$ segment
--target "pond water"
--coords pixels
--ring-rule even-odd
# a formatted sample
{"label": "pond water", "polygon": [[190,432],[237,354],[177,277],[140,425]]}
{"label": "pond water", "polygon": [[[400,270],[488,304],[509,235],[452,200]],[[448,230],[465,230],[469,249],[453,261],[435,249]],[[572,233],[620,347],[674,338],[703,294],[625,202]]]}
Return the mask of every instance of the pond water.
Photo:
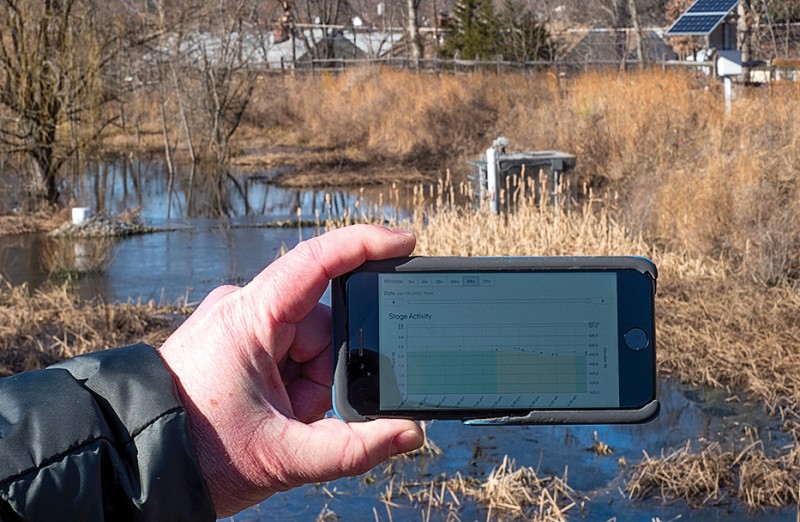
{"label": "pond water", "polygon": [[[659,392],[663,410],[656,420],[647,424],[627,426],[541,426],[519,427],[466,426],[454,421],[435,421],[427,425],[427,435],[442,451],[442,455],[392,460],[394,480],[429,481],[443,474],[452,475],[458,470],[464,476],[485,478],[507,455],[515,460],[517,466],[531,466],[538,470],[539,477],[568,475],[567,481],[580,497],[588,497],[583,513],[576,508],[571,513],[571,519],[604,521],[615,518],[621,521],[681,520],[704,521],[734,520],[751,521],[766,520],[795,520],[795,510],[774,510],[763,512],[749,512],[744,508],[728,505],[693,510],[682,503],[666,505],[657,500],[637,501],[628,499],[624,494],[626,469],[617,462],[622,456],[630,466],[642,459],[643,451],[655,456],[665,449],[676,449],[691,440],[696,449],[704,447],[703,440],[718,440],[725,448],[746,446],[745,427],[758,426],[764,439],[776,448],[786,442],[785,437],[757,405],[726,401],[729,395],[661,379]],[[394,497],[399,506],[391,509],[391,519],[380,499],[391,479],[384,465],[368,473],[369,481],[364,476],[318,485],[311,485],[277,495],[231,519],[236,521],[265,520],[313,520],[327,508],[343,520],[427,520],[427,506],[417,506]],[[486,520],[486,510],[466,501],[458,514],[463,521]],[[595,431],[598,439],[615,449],[612,454],[602,457],[587,449],[593,445]],[[447,520],[447,511],[431,511],[430,520]]]}
{"label": "pond water", "polygon": [[[122,239],[100,245],[107,253],[104,271],[83,276],[70,284],[83,297],[99,297],[108,301],[147,300],[196,303],[216,285],[245,283],[286,248],[319,232],[315,226],[263,227],[273,221],[315,220],[318,215],[371,211],[393,216],[404,211],[401,205],[386,205],[378,191],[341,191],[285,190],[270,183],[269,173],[241,178],[226,187],[223,216],[214,218],[213,197],[202,191],[194,195],[193,211],[188,211],[186,187],[169,192],[165,174],[157,164],[124,160],[102,166],[65,188],[75,201],[111,215],[135,210],[145,224],[166,227],[170,230]],[[419,481],[459,471],[466,476],[483,478],[508,455],[520,466],[534,466],[543,475],[568,475],[568,484],[589,499],[583,512],[572,511],[574,518],[589,520],[676,520],[796,520],[793,509],[751,513],[731,505],[694,510],[681,503],[664,506],[658,500],[630,501],[622,493],[626,472],[617,462],[621,456],[631,465],[641,460],[644,450],[653,455],[683,446],[690,439],[700,448],[703,440],[717,440],[726,445],[745,446],[745,426],[756,426],[775,449],[786,442],[776,420],[766,418],[758,405],[726,401],[728,394],[660,380],[661,416],[647,425],[621,426],[472,427],[453,422],[429,423],[428,435],[443,451],[443,455],[393,460],[395,480]],[[314,520],[327,509],[344,520],[428,520],[423,509],[404,502],[389,513],[379,499],[391,479],[382,466],[368,475],[321,485],[311,485],[280,494],[234,517],[233,520]],[[55,257],[86,250],[79,242],[54,247],[52,240],[38,234],[0,237],[0,275],[14,284],[26,282],[35,287],[51,279]],[[486,512],[468,501],[459,513],[460,520],[486,520]],[[595,431],[598,439],[615,449],[611,456],[599,456],[586,449],[593,445]],[[432,511],[429,520],[447,520],[446,512]]]}
{"label": "pond water", "polygon": [[[104,269],[83,275],[70,284],[81,297],[98,297],[110,301],[143,300],[196,302],[216,286],[224,283],[243,284],[279,255],[281,248],[291,248],[299,241],[319,233],[318,221],[328,218],[365,215],[382,220],[404,216],[404,205],[389,201],[394,197],[410,197],[410,191],[397,190],[391,197],[387,187],[345,190],[287,189],[275,185],[270,181],[275,171],[237,176],[236,181],[228,180],[220,197],[201,184],[194,188],[192,211],[187,210],[188,188],[184,186],[170,190],[164,167],[158,163],[122,158],[116,161],[93,166],[86,176],[64,182],[63,193],[77,205],[90,207],[94,213],[112,216],[134,214],[146,225],[165,228],[165,231],[112,240],[92,240],[56,241],[43,234],[0,236],[0,276],[13,284],[28,283],[34,288],[51,279],[54,272],[67,271],[80,253],[99,252],[97,261]],[[6,195],[5,207],[14,206]]]}

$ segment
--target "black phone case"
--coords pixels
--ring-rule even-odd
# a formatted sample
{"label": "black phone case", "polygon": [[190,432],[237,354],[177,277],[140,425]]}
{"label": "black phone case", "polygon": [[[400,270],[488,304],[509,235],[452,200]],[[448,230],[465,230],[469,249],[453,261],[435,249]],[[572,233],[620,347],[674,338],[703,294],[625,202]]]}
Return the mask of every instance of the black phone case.
{"label": "black phone case", "polygon": [[[367,261],[355,271],[360,272],[471,271],[492,270],[547,270],[560,271],[593,269],[600,270],[634,269],[651,277],[654,296],[656,291],[657,266],[645,257],[615,256],[511,257],[421,257]],[[623,424],[646,423],[656,418],[661,408],[657,398],[640,408],[620,410],[535,410],[523,415],[475,417],[461,416],[458,420],[470,425],[595,424]],[[333,410],[339,418],[348,422],[368,421],[378,417],[365,417],[355,410],[348,401],[347,356],[348,348],[346,326],[347,309],[344,288],[349,273],[332,281],[333,366],[334,370],[332,394]],[[422,417],[409,416],[405,418],[417,419]],[[653,351],[657,345],[654,336]],[[447,418],[453,418],[451,411]]]}

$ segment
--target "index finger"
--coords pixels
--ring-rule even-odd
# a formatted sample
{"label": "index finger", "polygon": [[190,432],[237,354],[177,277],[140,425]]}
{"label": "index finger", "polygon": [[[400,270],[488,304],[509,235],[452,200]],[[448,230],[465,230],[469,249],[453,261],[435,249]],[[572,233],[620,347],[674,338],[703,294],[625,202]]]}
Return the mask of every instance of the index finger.
{"label": "index finger", "polygon": [[295,324],[307,315],[323,294],[330,280],[356,268],[366,261],[408,256],[413,250],[417,239],[409,232],[392,230],[374,225],[354,225],[328,232],[322,235],[299,243],[296,247],[264,269],[246,288],[258,295],[273,320],[286,324]]}

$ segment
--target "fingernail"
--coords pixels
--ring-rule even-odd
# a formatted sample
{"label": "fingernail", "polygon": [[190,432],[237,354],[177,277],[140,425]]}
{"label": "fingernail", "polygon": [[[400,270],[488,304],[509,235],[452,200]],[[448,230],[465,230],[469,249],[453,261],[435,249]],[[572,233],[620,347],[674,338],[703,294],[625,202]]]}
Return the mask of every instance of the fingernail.
{"label": "fingernail", "polygon": [[414,234],[410,231],[402,229],[395,229],[387,227],[386,228],[386,229],[393,233],[408,237],[414,236],[412,235]]}
{"label": "fingernail", "polygon": [[393,456],[415,450],[422,446],[425,437],[418,431],[414,430],[407,430],[395,436],[391,442],[390,455]]}

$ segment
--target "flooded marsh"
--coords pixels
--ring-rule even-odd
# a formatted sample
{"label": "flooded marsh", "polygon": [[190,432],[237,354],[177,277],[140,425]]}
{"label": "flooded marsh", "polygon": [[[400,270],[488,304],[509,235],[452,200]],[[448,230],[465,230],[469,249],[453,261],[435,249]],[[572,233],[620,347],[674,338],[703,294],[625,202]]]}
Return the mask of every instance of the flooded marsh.
{"label": "flooded marsh", "polygon": [[[362,476],[299,488],[276,496],[240,514],[234,520],[700,520],[797,520],[800,485],[800,276],[799,192],[798,89],[790,85],[744,92],[728,120],[716,103],[715,84],[678,74],[585,75],[572,79],[508,77],[499,93],[493,75],[428,78],[372,71],[361,78],[347,73],[324,81],[283,79],[292,89],[284,102],[256,107],[283,131],[278,141],[319,144],[325,151],[307,177],[272,158],[236,158],[232,180],[199,177],[190,186],[184,171],[170,184],[162,163],[131,155],[100,163],[63,181],[64,201],[162,229],[156,232],[100,242],[54,241],[43,233],[55,225],[48,214],[29,221],[10,218],[0,236],[0,319],[5,373],[36,367],[73,354],[142,339],[157,344],[218,284],[244,284],[264,266],[298,242],[330,228],[364,220],[412,230],[418,238],[417,255],[645,255],[660,267],[657,309],[660,417],[650,424],[627,426],[470,427],[449,421],[428,424],[428,438],[440,449],[394,460]],[[404,179],[415,181],[426,160],[475,153],[501,133],[518,146],[558,148],[577,154],[581,192],[569,209],[557,213],[525,198],[511,213],[492,215],[459,184],[457,165],[437,165],[439,184],[342,188],[334,176],[326,188],[307,188],[309,178],[318,182],[337,158],[345,165],[408,165]],[[243,136],[240,151],[263,148],[263,131],[253,124]],[[2,210],[21,208],[22,194],[3,188]],[[296,174],[300,188],[275,181]],[[385,95],[411,88],[414,96]]]}
{"label": "flooded marsh", "polygon": [[[384,212],[358,192],[342,217],[325,219],[312,227],[264,227],[268,220],[243,216],[224,220],[209,218],[170,220],[144,212],[145,221],[169,226],[163,231],[113,240],[108,266],[59,287],[49,273],[41,234],[2,236],[3,267],[29,266],[16,275],[31,287],[6,286],[3,295],[4,324],[19,326],[3,331],[6,373],[37,367],[76,353],[142,340],[159,344],[211,287],[226,283],[243,284],[283,251],[303,239],[346,222],[375,219],[416,231],[419,254],[455,254],[466,248],[473,254],[496,254],[516,236],[525,233],[528,241],[514,244],[513,255],[610,252],[648,255],[659,261],[662,269],[658,301],[661,416],[650,424],[626,426],[473,427],[440,420],[426,425],[432,448],[407,458],[397,458],[363,476],[299,488],[272,498],[240,514],[234,520],[298,519],[407,520],[576,520],[641,519],[721,520],[733,516],[740,520],[787,520],[794,517],[799,470],[792,413],[797,409],[787,384],[777,381],[770,392],[769,366],[764,366],[763,381],[757,381],[759,362],[748,365],[748,374],[720,365],[721,352],[708,349],[715,344],[698,333],[688,341],[695,320],[699,331],[715,313],[705,293],[689,296],[686,285],[716,281],[720,292],[730,274],[720,264],[702,263],[670,251],[655,251],[611,216],[612,206],[589,202],[584,208],[559,215],[531,203],[506,216],[489,215],[479,207],[458,203],[446,195],[459,189],[443,186],[413,190],[420,205]],[[716,343],[753,341],[744,325],[737,331],[718,331]],[[790,322],[774,324],[792,334],[791,311],[779,316],[767,306],[763,320]],[[37,310],[42,323],[30,332],[19,319],[23,310]],[[359,214],[358,209],[371,206],[379,215]],[[30,267],[41,262],[38,284]],[[98,317],[100,322],[88,322],[80,317]],[[679,383],[683,380],[701,382],[701,386]],[[132,304],[104,304],[131,299]],[[330,207],[332,195],[320,198]],[[690,311],[701,306],[705,315]]]}

